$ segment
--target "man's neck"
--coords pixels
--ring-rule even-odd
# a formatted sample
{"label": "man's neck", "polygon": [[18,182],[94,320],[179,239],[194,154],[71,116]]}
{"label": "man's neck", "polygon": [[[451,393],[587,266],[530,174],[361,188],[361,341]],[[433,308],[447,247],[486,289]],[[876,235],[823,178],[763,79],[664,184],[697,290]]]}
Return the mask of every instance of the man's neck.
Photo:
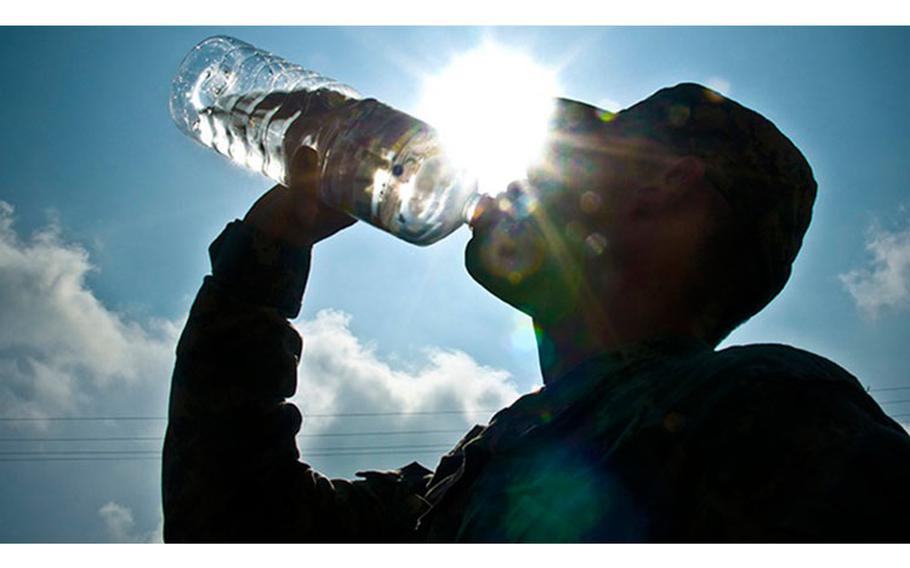
{"label": "man's neck", "polygon": [[633,346],[653,340],[665,338],[690,338],[696,341],[696,334],[686,327],[668,326],[664,327],[654,326],[642,328],[613,326],[587,322],[591,315],[585,318],[565,318],[560,323],[542,325],[535,319],[534,327],[542,376],[545,385],[551,385],[587,360],[610,353],[616,353]]}
{"label": "man's neck", "polygon": [[576,320],[566,320],[558,325],[540,325],[536,320],[533,324],[537,341],[539,359],[544,385],[551,385],[586,360],[617,348],[618,343],[599,333],[593,333],[589,326],[582,324]]}

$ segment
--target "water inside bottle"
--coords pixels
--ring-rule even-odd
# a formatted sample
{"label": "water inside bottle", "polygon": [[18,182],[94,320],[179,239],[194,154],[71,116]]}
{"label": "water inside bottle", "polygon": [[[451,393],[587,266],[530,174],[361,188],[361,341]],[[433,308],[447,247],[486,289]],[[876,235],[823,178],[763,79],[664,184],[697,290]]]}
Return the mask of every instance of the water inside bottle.
{"label": "water inside bottle", "polygon": [[435,132],[423,122],[372,99],[352,99],[330,89],[317,89],[312,91],[256,93],[220,97],[198,111],[198,118],[192,126],[199,141],[240,164],[285,185],[291,182],[287,168],[299,146],[307,146],[319,152],[323,166],[321,195],[327,203],[415,244],[429,244],[449,234],[464,222],[467,207],[476,186],[464,171],[454,167],[444,155]]}

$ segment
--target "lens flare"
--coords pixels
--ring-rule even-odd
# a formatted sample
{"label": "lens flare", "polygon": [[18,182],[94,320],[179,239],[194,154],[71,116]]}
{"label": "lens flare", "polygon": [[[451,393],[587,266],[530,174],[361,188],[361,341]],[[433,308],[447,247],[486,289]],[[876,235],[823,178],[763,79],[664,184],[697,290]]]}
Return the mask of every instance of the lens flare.
{"label": "lens flare", "polygon": [[536,350],[537,343],[532,324],[529,317],[521,313],[517,313],[513,316],[512,329],[509,335],[509,344],[514,351],[521,352],[532,352]]}
{"label": "lens flare", "polygon": [[524,178],[527,167],[537,159],[542,151],[549,121],[554,109],[554,99],[559,93],[556,71],[534,61],[528,54],[490,42],[486,42],[475,49],[455,57],[439,73],[425,78],[421,101],[415,114],[436,128],[453,160],[473,171],[478,178],[480,190],[485,193],[496,194],[504,190],[510,181]]}

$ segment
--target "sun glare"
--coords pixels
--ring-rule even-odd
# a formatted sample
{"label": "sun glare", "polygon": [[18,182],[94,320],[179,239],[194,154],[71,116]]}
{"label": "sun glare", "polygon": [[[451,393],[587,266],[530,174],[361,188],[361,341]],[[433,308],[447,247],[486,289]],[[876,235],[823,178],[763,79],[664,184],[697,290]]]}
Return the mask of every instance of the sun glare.
{"label": "sun glare", "polygon": [[547,125],[553,109],[553,98],[559,94],[556,72],[534,61],[528,54],[493,43],[487,42],[479,47],[455,57],[439,73],[424,78],[421,101],[415,114],[435,127],[454,161],[472,170],[478,178],[480,191],[494,195],[505,189],[509,182],[524,178],[527,167],[539,156],[545,137]]}

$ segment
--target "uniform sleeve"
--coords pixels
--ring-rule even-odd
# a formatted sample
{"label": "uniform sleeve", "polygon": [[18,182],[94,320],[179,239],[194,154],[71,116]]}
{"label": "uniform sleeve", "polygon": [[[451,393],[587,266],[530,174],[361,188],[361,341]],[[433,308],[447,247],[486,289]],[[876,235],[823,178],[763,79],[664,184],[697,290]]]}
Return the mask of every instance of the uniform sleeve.
{"label": "uniform sleeve", "polygon": [[905,431],[883,413],[876,403],[854,383],[780,376],[735,379],[727,392],[706,404],[708,410],[692,434],[687,449],[689,468],[684,517],[690,540],[752,542],[910,542],[910,526],[903,520],[910,503],[910,439]]}
{"label": "uniform sleeve", "polygon": [[429,471],[415,463],[398,471],[374,473],[356,481],[327,479],[299,460],[295,438],[302,420],[297,408],[285,400],[295,392],[297,366],[303,342],[286,318],[297,316],[309,266],[310,251],[286,247],[235,221],[210,247],[214,274],[206,278],[193,306],[178,345],[172,384],[162,472],[166,542],[266,542],[409,541],[418,516],[428,508],[422,497]]}

